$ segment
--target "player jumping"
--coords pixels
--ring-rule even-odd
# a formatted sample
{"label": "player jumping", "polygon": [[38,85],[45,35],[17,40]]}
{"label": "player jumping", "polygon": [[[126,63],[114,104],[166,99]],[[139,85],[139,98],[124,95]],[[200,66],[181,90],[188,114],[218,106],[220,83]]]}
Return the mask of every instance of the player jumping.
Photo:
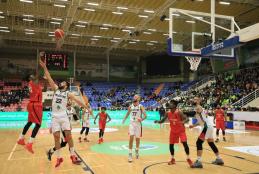
{"label": "player jumping", "polygon": [[187,161],[190,166],[191,167],[193,163],[192,162],[189,155],[190,154],[189,149],[189,147],[187,143],[187,136],[186,136],[184,123],[188,122],[188,118],[184,115],[182,111],[181,111],[177,108],[178,102],[174,100],[172,100],[171,99],[170,104],[167,105],[170,110],[170,111],[165,114],[165,117],[158,121],[156,119],[155,123],[159,123],[160,124],[166,121],[167,118],[170,123],[170,143],[169,147],[171,155],[171,159],[168,163],[168,165],[172,165],[175,164],[174,151],[174,144],[178,144],[180,139],[185,151],[187,157]]}

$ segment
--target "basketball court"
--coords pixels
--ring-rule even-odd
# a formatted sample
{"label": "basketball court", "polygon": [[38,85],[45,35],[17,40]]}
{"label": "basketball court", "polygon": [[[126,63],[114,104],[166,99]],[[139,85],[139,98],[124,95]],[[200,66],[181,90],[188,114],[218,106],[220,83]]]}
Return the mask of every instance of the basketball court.
{"label": "basketball court", "polygon": [[[67,57],[61,57],[65,60],[61,66],[68,71],[65,75],[72,85],[76,73],[75,68],[77,64],[76,55],[86,55],[101,62],[103,57],[107,63],[107,79],[108,83],[110,79],[110,56],[121,57],[117,61],[122,65],[121,56],[139,63],[141,57],[154,53],[167,51],[168,55],[175,57],[180,57],[190,64],[190,69],[194,76],[203,58],[209,60],[213,66],[216,60],[227,61],[236,61],[238,57],[235,50],[250,42],[259,38],[259,21],[255,18],[251,23],[248,15],[242,22],[250,23],[242,28],[236,19],[239,14],[238,10],[232,13],[233,8],[226,10],[224,6],[219,5],[221,1],[213,0],[156,0],[131,3],[127,0],[116,1],[104,0],[89,1],[85,0],[72,0],[66,1],[58,0],[46,2],[42,5],[40,0],[20,0],[19,3],[39,3],[36,9],[41,12],[36,16],[21,13],[32,12],[31,7],[27,4],[20,5],[23,11],[17,11],[11,8],[16,2],[11,2],[2,6],[0,0],[0,31],[4,33],[0,38],[8,41],[0,47],[2,52],[9,45],[14,51],[16,48],[12,41],[32,50],[32,46],[27,46],[31,43],[35,44],[35,55],[37,62],[42,57],[47,64],[49,52],[56,51],[57,55],[73,50],[71,54],[73,67],[67,67]],[[143,123],[143,135],[140,146],[140,158],[136,159],[133,150],[133,163],[128,163],[128,122],[122,126],[123,114],[119,113],[112,116],[112,122],[107,124],[104,137],[104,143],[98,145],[98,127],[91,122],[89,137],[90,142],[78,142],[79,133],[82,126],[77,122],[73,123],[72,135],[74,140],[76,155],[83,162],[79,165],[72,165],[68,147],[64,148],[60,151],[65,160],[60,167],[55,168],[55,154],[51,162],[47,158],[46,152],[54,146],[53,136],[49,132],[48,126],[50,121],[51,112],[44,112],[43,123],[33,147],[35,153],[31,154],[23,147],[16,143],[25,122],[26,115],[13,115],[7,112],[0,113],[0,174],[26,173],[35,174],[85,174],[168,174],[176,173],[181,174],[254,174],[259,173],[259,131],[227,129],[226,142],[222,141],[222,136],[220,142],[216,144],[224,161],[224,166],[215,165],[211,163],[216,157],[205,141],[202,159],[204,169],[194,169],[189,167],[186,161],[186,157],[181,143],[176,146],[175,151],[176,164],[171,166],[166,163],[170,160],[169,143],[169,136],[170,128],[169,124],[155,125],[153,120],[159,120],[158,111],[148,111],[147,118]],[[189,129],[186,125],[187,138],[190,149],[190,157],[194,162],[196,158],[196,141],[199,134],[198,128]],[[40,33],[36,33],[31,29],[34,25],[27,23],[21,28],[18,23],[11,28],[3,26],[19,20],[23,15],[23,21],[37,20],[37,27]],[[224,1],[226,3],[233,3],[245,14],[252,10],[251,3],[247,5],[242,2]],[[83,101],[79,87],[70,85],[70,90],[76,95],[77,99]],[[53,16],[52,13],[45,14],[44,9],[54,4],[55,8],[50,10],[58,16]],[[94,21],[95,17],[100,19],[106,17],[113,24]],[[52,100],[53,93],[47,92],[44,97]],[[52,22],[51,26],[45,26],[43,20],[44,16],[48,22]],[[6,35],[13,30],[19,33],[12,36]],[[123,19],[117,19],[118,15],[125,15],[129,15]],[[21,36],[18,31],[25,31],[26,37]],[[54,69],[51,73],[55,72],[57,76],[63,74]],[[173,95],[164,98],[168,100],[178,96]],[[138,16],[141,20],[134,20],[133,14]],[[17,13],[16,18],[7,15]],[[62,5],[68,10],[62,12]],[[152,3],[157,7],[152,11]],[[40,72],[37,64],[35,69]],[[141,10],[136,7],[142,5]],[[125,6],[131,4],[132,8]],[[30,132],[25,139],[28,140]],[[108,29],[111,33],[105,33]],[[84,32],[83,29],[90,29]]]}

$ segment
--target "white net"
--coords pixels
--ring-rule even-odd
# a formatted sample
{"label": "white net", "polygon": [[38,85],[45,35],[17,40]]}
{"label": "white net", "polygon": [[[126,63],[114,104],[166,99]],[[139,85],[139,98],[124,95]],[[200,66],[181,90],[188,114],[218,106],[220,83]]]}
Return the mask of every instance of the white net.
{"label": "white net", "polygon": [[197,57],[185,56],[185,57],[190,64],[190,70],[195,71],[197,71],[197,69],[201,61],[201,57]]}

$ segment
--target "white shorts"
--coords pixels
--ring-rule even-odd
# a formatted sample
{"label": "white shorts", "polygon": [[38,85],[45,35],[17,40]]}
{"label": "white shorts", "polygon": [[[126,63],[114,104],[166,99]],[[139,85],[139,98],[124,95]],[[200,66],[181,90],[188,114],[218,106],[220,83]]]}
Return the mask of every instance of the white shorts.
{"label": "white shorts", "polygon": [[200,138],[203,139],[207,140],[208,139],[214,139],[214,128],[212,127],[207,127],[206,131],[203,126],[202,131],[200,135]]}
{"label": "white shorts", "polygon": [[71,130],[72,128],[68,117],[62,117],[58,118],[54,117],[53,116],[51,125],[52,131],[53,133],[58,131]]}
{"label": "white shorts", "polygon": [[87,120],[85,121],[82,122],[82,127],[90,127],[90,120]]}
{"label": "white shorts", "polygon": [[142,127],[141,123],[130,123],[129,128],[129,135],[132,136],[136,136],[134,137],[138,138],[142,137]]}

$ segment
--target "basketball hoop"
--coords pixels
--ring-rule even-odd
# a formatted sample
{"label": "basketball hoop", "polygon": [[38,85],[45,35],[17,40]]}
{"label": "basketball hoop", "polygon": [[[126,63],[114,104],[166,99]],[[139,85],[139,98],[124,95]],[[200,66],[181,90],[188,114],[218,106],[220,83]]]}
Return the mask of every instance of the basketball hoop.
{"label": "basketball hoop", "polygon": [[201,57],[195,57],[189,56],[185,56],[185,57],[190,64],[190,70],[195,71],[197,71],[197,69],[201,61]]}

